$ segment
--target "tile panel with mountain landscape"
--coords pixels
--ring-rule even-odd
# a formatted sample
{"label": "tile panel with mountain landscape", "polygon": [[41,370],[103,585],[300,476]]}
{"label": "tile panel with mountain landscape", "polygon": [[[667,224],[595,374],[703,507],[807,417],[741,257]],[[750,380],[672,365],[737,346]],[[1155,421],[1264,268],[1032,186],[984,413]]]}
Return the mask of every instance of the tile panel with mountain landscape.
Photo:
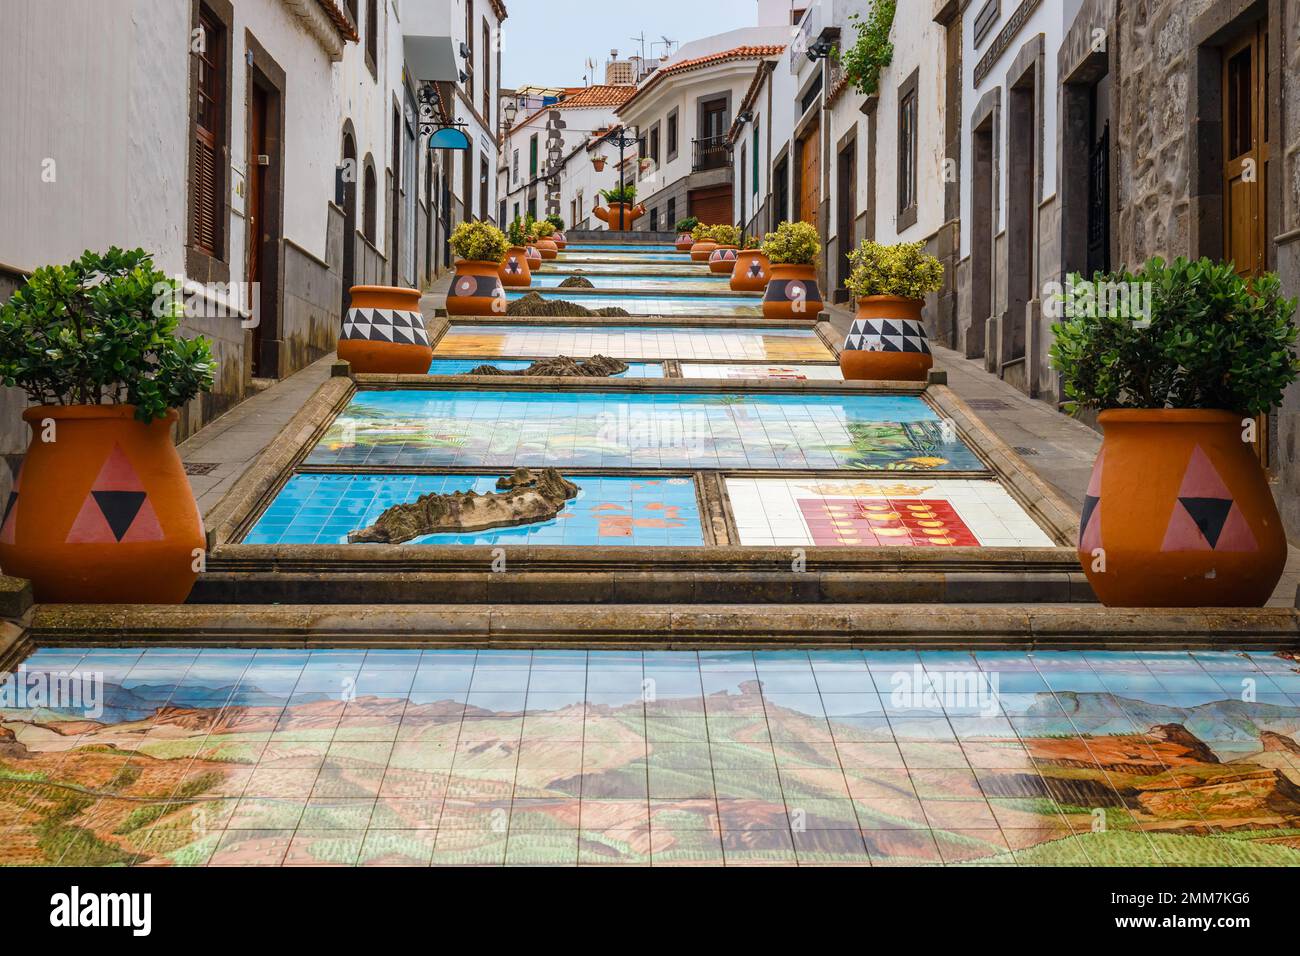
{"label": "tile panel with mountain landscape", "polygon": [[865,469],[908,471],[984,470],[981,461],[924,400],[914,396],[864,395],[666,393],[450,390],[407,390],[360,391],[340,414],[305,461],[308,466],[509,467]]}
{"label": "tile panel with mountain landscape", "polygon": [[37,650],[0,689],[0,863],[41,865],[412,865],[442,864],[665,865],[1300,865],[1300,668],[1293,657],[1262,652],[1002,652],[443,650],[296,650],[117,647]]}

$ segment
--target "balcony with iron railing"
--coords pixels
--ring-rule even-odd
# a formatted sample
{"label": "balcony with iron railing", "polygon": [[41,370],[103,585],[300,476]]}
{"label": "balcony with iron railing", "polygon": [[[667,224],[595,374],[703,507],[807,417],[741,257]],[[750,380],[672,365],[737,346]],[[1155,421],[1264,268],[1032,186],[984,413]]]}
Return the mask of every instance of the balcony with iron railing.
{"label": "balcony with iron railing", "polygon": [[711,138],[693,140],[693,172],[697,172],[730,167],[732,162],[731,149],[725,136],[720,136]]}

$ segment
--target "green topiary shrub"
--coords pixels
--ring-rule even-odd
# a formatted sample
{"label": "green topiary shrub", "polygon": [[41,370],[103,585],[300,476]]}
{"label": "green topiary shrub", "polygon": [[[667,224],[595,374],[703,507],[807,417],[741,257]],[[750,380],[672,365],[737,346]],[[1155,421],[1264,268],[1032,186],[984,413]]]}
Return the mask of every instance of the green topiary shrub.
{"label": "green topiary shrub", "polygon": [[565,228],[565,223],[562,217],[557,215],[554,215],[546,217],[546,221],[552,225],[556,231],[562,232]]}
{"label": "green topiary shrub", "polygon": [[1056,337],[1051,349],[1053,367],[1062,374],[1065,395],[1073,409],[1151,408],[1218,409],[1254,416],[1278,406],[1284,391],[1300,375],[1300,361],[1296,353],[1297,329],[1293,321],[1298,300],[1283,298],[1277,275],[1269,274],[1247,282],[1238,275],[1231,264],[1177,259],[1171,265],[1155,257],[1136,273],[1098,274],[1090,283],[1073,274],[1057,304],[1063,320],[1052,327]]}
{"label": "green topiary shrub", "polygon": [[710,233],[710,238],[719,245],[728,246],[738,245],[740,240],[740,231],[737,227],[729,225],[716,225],[711,228]]}
{"label": "green topiary shrub", "polygon": [[791,222],[787,221],[779,224],[777,231],[767,234],[761,248],[773,265],[784,264],[808,265],[814,263],[821,250],[821,244],[817,231],[811,224],[800,221]]}
{"label": "green topiary shrub", "polygon": [[865,241],[848,257],[853,268],[845,286],[857,297],[878,296],[893,296],[911,299],[921,299],[943,287],[944,268],[938,259],[923,252],[923,242],[886,245]]}
{"label": "green topiary shrub", "polygon": [[701,224],[697,217],[692,216],[679,220],[675,225],[675,231],[680,234],[691,233]]}
{"label": "green topiary shrub", "polygon": [[62,405],[134,404],[138,420],[150,422],[213,387],[214,366],[208,341],[200,337],[186,339],[177,334],[185,305],[174,280],[155,268],[151,256],[142,249],[124,251],[115,247],[104,253],[87,252],[68,266],[40,267],[0,310],[0,380],[6,386],[22,388],[34,403]]}
{"label": "green topiary shrub", "polygon": [[461,259],[501,263],[510,245],[504,233],[491,223],[484,221],[468,221],[462,223],[453,231],[449,241],[454,254]]}
{"label": "green topiary shrub", "polygon": [[533,235],[532,228],[535,222],[531,217],[520,218],[516,217],[509,225],[506,232],[508,240],[511,246],[525,247],[533,241]]}

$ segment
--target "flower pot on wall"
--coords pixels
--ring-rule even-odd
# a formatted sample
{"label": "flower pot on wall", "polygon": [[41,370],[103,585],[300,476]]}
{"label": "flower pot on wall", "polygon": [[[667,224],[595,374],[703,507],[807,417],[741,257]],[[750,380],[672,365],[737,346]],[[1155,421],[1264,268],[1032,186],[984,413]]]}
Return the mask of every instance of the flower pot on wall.
{"label": "flower pot on wall", "polygon": [[593,212],[597,219],[608,224],[610,231],[624,231],[631,230],[634,226],[635,221],[647,213],[644,204],[639,204],[632,206],[621,203],[610,203],[605,207],[596,207]]}
{"label": "flower pot on wall", "polygon": [[771,267],[771,277],[767,285],[763,303],[764,318],[781,320],[815,318],[823,309],[823,302],[817,282],[815,266],[810,264],[778,264]]}
{"label": "flower pot on wall", "polygon": [[512,246],[507,250],[506,257],[499,269],[499,273],[502,284],[507,287],[530,287],[532,283],[531,270],[528,262],[526,249],[521,246]]}
{"label": "flower pot on wall", "polygon": [[535,244],[530,244],[525,247],[526,255],[526,259],[530,269],[537,269],[541,267],[543,261],[541,252]]}
{"label": "flower pot on wall", "polygon": [[558,256],[558,246],[550,237],[537,239],[536,245],[540,253],[543,260],[555,260]]}
{"label": "flower pot on wall", "polygon": [[845,380],[925,381],[934,362],[922,320],[923,300],[888,296],[869,296],[858,299],[857,311],[840,354],[841,371]]}
{"label": "flower pot on wall", "polygon": [[730,274],[734,272],[739,247],[732,245],[718,245],[709,256],[709,267],[711,272],[715,274]]}
{"label": "flower pot on wall", "polygon": [[676,249],[681,252],[689,252],[694,244],[694,238],[688,233],[683,233],[678,236],[675,242]]}
{"label": "flower pot on wall", "polygon": [[1217,410],[1157,409],[1104,411],[1099,418],[1105,437],[1086,493],[1080,526],[1079,555],[1082,567],[1100,601],[1111,607],[1162,607],[1263,606],[1273,593],[1286,563],[1287,544],[1283,527],[1265,476],[1250,445],[1243,440],[1243,415]]}
{"label": "flower pot on wall", "polygon": [[457,260],[455,273],[447,296],[447,312],[453,316],[482,316],[505,314],[506,298],[499,274],[500,264],[495,262],[476,260]]}
{"label": "flower pot on wall", "polygon": [[742,292],[756,292],[765,290],[770,277],[771,265],[766,255],[759,250],[744,250],[738,253],[730,284],[731,291]]}
{"label": "flower pot on wall", "polygon": [[692,261],[702,263],[709,263],[712,253],[717,249],[718,243],[708,239],[695,242],[691,248],[690,253]]}
{"label": "flower pot on wall", "polygon": [[33,406],[22,414],[32,429],[32,439],[0,524],[0,564],[8,575],[31,579],[37,601],[45,603],[104,603],[173,604],[184,602],[195,582],[205,544],[203,521],[170,434],[179,413],[175,412],[146,424],[136,419],[134,406],[116,405],[83,406]]}
{"label": "flower pot on wall", "polygon": [[[420,291],[413,289],[377,286],[358,286],[351,289],[351,306],[344,320],[337,351],[339,359],[350,363],[354,372],[385,374],[425,374],[430,366],[432,352],[422,314],[419,309]],[[493,263],[493,276],[500,285],[496,272],[497,265]]]}

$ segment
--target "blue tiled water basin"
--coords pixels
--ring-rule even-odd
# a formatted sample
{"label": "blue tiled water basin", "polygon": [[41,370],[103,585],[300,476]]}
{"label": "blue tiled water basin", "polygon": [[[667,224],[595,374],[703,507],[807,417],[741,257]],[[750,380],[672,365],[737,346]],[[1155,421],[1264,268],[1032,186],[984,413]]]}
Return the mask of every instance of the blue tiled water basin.
{"label": "blue tiled water basin", "polygon": [[507,292],[507,301],[515,301],[535,291],[545,299],[570,301],[589,309],[620,308],[632,315],[663,316],[729,316],[756,317],[762,315],[762,302],[757,296],[707,296],[639,294],[635,293],[585,294],[565,297],[566,290],[555,289]]}
{"label": "blue tiled water basin", "polygon": [[306,460],[309,465],[337,465],[506,468],[520,466],[923,470],[928,471],[984,470],[980,460],[927,403],[915,396],[668,393],[642,395],[594,391],[429,390],[365,390],[354,397]]}
{"label": "blue tiled water basin", "polygon": [[[625,291],[642,291],[647,290],[680,292],[703,291],[730,292],[730,276],[717,276],[707,273],[695,275],[642,275],[628,274],[611,276],[594,273],[583,276],[591,281],[596,290]],[[532,277],[532,290],[557,289],[563,281],[575,273],[558,273],[554,274],[536,273]],[[564,289],[563,294],[574,290]]]}
{"label": "blue tiled water basin", "polygon": [[[485,364],[490,364],[504,371],[518,371],[526,368],[533,363],[526,360],[511,360],[489,359],[478,360],[440,359],[434,358],[431,363],[429,375],[466,375],[473,369]],[[663,365],[656,363],[628,362],[628,370],[612,377],[621,378],[664,378]]]}
{"label": "blue tiled water basin", "polygon": [[[463,534],[434,534],[411,540],[410,544],[445,545],[567,545],[696,546],[704,544],[694,483],[687,477],[617,477],[584,475],[567,477],[581,488],[553,520]],[[483,494],[495,491],[498,475],[335,475],[306,474],[293,476],[254,526],[244,543],[270,545],[347,543],[348,533],[370,526],[384,510],[396,504],[412,502],[424,494],[474,491]]]}

